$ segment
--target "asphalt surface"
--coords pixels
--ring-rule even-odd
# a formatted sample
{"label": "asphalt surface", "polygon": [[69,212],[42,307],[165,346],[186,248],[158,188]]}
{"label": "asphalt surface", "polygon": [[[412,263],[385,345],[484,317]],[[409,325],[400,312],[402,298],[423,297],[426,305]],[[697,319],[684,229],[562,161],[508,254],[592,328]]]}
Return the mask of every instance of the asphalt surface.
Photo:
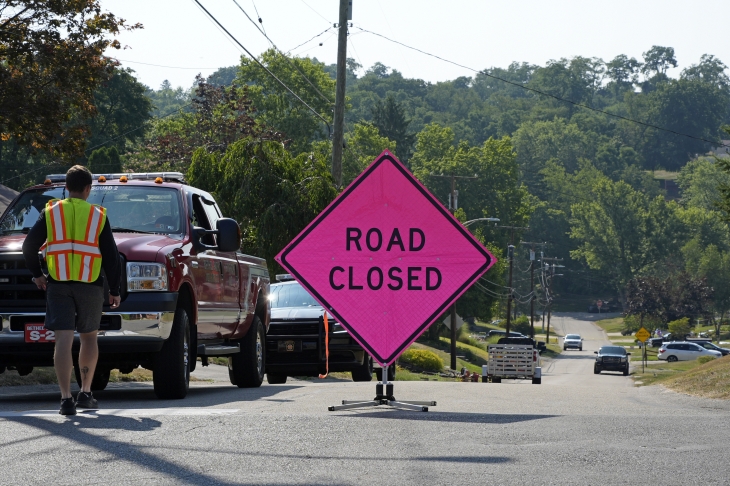
{"label": "asphalt surface", "polygon": [[[380,408],[328,413],[327,407],[346,399],[371,399],[376,383],[291,381],[283,385],[264,385],[258,389],[238,389],[222,381],[194,383],[186,400],[158,401],[147,383],[114,385],[98,395],[102,409],[68,418],[57,415],[58,394],[54,387],[8,387],[0,390],[0,484],[24,485],[141,484],[169,485],[188,484],[562,484],[730,484],[725,463],[730,454],[730,402],[694,398],[655,387],[633,387],[631,378],[609,373],[592,375],[593,351],[607,340],[587,316],[556,315],[551,322],[561,332],[579,332],[585,339],[584,352],[568,351],[558,360],[545,361],[542,386],[525,381],[493,383],[395,382],[395,397],[404,400],[436,400],[439,404],[426,413]],[[211,367],[195,372],[202,379],[225,380],[228,376],[224,367]]]}

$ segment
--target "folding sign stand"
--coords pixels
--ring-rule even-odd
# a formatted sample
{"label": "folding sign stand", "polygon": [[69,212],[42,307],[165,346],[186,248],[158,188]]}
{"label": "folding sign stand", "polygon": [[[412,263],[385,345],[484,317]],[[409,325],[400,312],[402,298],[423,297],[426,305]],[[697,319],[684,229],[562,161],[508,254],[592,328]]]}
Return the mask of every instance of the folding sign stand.
{"label": "folding sign stand", "polygon": [[378,406],[382,405],[416,411],[428,412],[428,406],[436,406],[436,401],[396,401],[393,395],[394,384],[388,382],[387,376],[388,374],[388,366],[382,367],[382,381],[376,385],[376,397],[371,400],[343,400],[341,405],[337,405],[328,407],[328,411],[337,411]]}

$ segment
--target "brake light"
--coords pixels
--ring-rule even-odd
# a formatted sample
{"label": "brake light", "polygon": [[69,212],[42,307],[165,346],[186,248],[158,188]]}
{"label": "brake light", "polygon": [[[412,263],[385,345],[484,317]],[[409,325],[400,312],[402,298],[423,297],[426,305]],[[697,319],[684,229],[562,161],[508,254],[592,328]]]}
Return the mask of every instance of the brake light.
{"label": "brake light", "polygon": [[537,351],[535,350],[533,350],[533,361],[536,362],[537,360]]}
{"label": "brake light", "polygon": [[662,348],[660,348],[659,351],[659,353],[664,353],[666,350]]}

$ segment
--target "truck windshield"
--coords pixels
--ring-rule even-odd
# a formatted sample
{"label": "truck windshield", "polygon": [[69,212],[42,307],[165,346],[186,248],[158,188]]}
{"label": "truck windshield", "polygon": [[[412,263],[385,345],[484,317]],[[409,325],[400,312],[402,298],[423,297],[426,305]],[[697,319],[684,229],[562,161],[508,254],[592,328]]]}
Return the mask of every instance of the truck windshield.
{"label": "truck windshield", "polygon": [[[171,188],[144,186],[105,185],[94,185],[88,202],[107,208],[107,218],[113,229],[124,229],[134,232],[148,233],[181,234],[183,229],[178,191]],[[52,187],[33,190],[23,193],[6,213],[0,224],[0,234],[25,233],[34,225],[47,202],[52,199],[63,199],[68,195],[63,187]]]}
{"label": "truck windshield", "polygon": [[299,307],[311,307],[320,305],[306,290],[298,284],[288,284],[272,285],[269,297],[272,308]]}

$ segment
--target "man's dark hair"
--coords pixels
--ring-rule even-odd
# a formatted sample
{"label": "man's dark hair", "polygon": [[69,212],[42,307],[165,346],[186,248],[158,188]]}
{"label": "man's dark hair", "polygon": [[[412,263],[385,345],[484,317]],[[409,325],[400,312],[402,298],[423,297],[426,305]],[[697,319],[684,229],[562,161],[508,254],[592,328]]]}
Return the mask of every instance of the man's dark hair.
{"label": "man's dark hair", "polygon": [[92,184],[92,174],[85,166],[75,165],[68,170],[66,174],[66,186],[69,191],[74,192],[80,192],[84,191],[86,187]]}

